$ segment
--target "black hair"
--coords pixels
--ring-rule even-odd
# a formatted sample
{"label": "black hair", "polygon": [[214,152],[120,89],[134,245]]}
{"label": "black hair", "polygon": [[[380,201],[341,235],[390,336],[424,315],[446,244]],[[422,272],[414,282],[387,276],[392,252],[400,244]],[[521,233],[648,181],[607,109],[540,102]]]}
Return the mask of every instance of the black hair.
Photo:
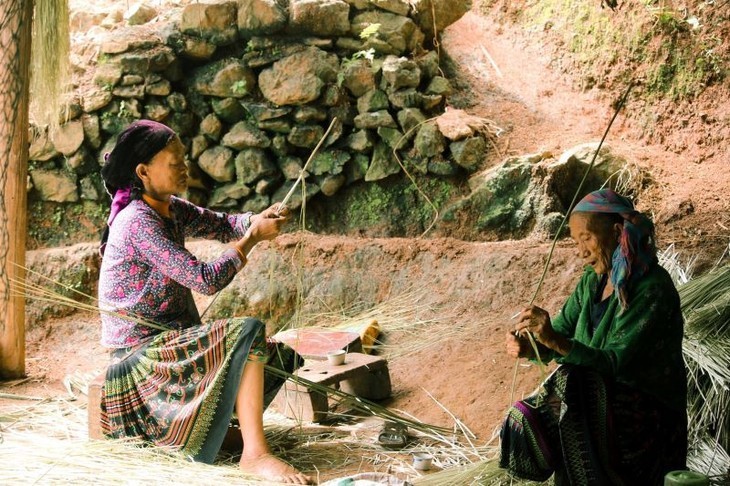
{"label": "black hair", "polygon": [[[140,163],[147,164],[155,155],[161,151],[173,140],[177,138],[175,132],[168,127],[160,123],[148,120],[139,120],[131,124],[121,132],[111,153],[104,155],[105,163],[101,169],[101,174],[106,190],[112,198],[112,210],[108,223],[104,228],[101,240],[100,253],[103,257],[105,247],[109,236],[109,227],[117,212],[132,200],[141,198],[143,191],[143,184],[137,175],[136,168]],[[120,206],[115,206],[115,193],[121,189],[130,189],[129,199]]]}
{"label": "black hair", "polygon": [[149,120],[139,120],[131,124],[121,132],[111,153],[105,155],[105,163],[101,169],[101,175],[107,191],[113,197],[116,190],[126,188],[132,188],[132,198],[140,198],[143,187],[142,182],[136,174],[136,168],[139,163],[146,164],[158,153],[166,147],[176,136],[175,132],[163,124]]}

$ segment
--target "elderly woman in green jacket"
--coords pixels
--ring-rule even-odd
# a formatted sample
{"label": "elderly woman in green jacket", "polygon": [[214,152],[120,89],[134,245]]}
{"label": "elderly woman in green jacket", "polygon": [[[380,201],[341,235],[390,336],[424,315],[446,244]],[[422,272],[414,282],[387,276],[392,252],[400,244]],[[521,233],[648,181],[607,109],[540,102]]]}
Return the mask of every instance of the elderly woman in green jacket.
{"label": "elderly woman in green jacket", "polygon": [[682,357],[683,321],[677,292],[669,275],[657,262],[653,223],[635,209],[629,200],[609,189],[592,192],[576,205],[569,222],[571,236],[586,267],[578,286],[553,320],[544,309],[533,307],[523,310],[513,332],[508,333],[506,343],[508,355],[536,359],[528,334],[534,338],[541,362],[556,361],[560,365],[536,393],[511,407],[501,431],[501,466],[519,477],[540,481],[547,480],[554,472],[556,485],[662,484],[666,472],[685,468],[687,444],[686,375]]}

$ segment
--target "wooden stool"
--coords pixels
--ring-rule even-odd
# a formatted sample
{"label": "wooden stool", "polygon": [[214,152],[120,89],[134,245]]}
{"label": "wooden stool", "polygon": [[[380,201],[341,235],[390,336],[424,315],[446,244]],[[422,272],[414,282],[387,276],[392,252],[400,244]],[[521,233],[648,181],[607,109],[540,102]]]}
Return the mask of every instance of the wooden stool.
{"label": "wooden stool", "polygon": [[[331,365],[326,361],[308,361],[295,373],[299,376],[315,383],[326,386],[331,386],[353,395],[371,400],[379,400],[389,397],[391,393],[391,383],[386,359],[361,353],[348,353],[344,365]],[[272,403],[274,408],[289,417],[304,421],[319,422],[325,419],[328,413],[329,406],[327,394],[295,383],[288,380],[282,387]]]}
{"label": "wooden stool", "polygon": [[88,435],[90,439],[102,439],[104,438],[101,427],[101,397],[106,375],[106,370],[102,373],[95,378],[94,378],[88,386],[88,401],[87,405],[88,423]]}

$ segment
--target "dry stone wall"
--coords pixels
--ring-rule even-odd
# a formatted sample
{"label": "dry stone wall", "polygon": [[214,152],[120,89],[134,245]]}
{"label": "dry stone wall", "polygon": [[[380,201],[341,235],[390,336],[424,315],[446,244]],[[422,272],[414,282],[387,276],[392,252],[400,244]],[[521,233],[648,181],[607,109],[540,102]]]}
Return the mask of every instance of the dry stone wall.
{"label": "dry stone wall", "polygon": [[[307,172],[306,197],[333,196],[345,185],[377,181],[401,173],[403,163],[408,170],[437,177],[471,173],[478,168],[487,148],[484,138],[475,130],[443,133],[432,119],[443,112],[453,87],[440,71],[437,51],[427,49],[434,35],[470,9],[467,1],[340,0],[241,0],[224,2],[188,4],[168,22],[158,22],[152,29],[147,22],[155,17],[149,9],[138,9],[135,19],[141,30],[121,29],[99,44],[92,83],[80,85],[58,132],[51,137],[36,128],[30,152],[32,196],[47,201],[71,203],[106,199],[98,173],[105,152],[111,151],[117,134],[129,123],[142,117],[163,122],[179,133],[187,148],[191,179],[188,197],[200,204],[217,209],[258,211],[283,197],[299,175],[306,159],[334,119],[334,127]],[[298,190],[291,206],[302,204]]]}

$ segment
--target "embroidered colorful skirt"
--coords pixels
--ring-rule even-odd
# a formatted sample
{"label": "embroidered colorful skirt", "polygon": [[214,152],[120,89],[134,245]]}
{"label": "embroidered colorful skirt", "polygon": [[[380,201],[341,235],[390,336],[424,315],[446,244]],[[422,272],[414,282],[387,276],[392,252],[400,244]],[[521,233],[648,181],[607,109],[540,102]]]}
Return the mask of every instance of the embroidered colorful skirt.
{"label": "embroidered colorful skirt", "polygon": [[[264,323],[251,318],[221,320],[186,329],[162,332],[146,342],[133,348],[114,350],[103,390],[101,409],[102,431],[109,438],[136,438],[160,446],[176,450],[197,461],[212,463],[217,455],[231,420],[243,370],[247,360],[261,361],[291,373],[300,363],[299,358],[290,347],[266,340]],[[270,403],[285,380],[265,372],[264,387],[264,408]]]}
{"label": "embroidered colorful skirt", "polygon": [[546,481],[554,472],[556,485],[662,485],[665,474],[670,471],[685,469],[687,446],[687,424],[686,413],[668,409],[654,399],[623,385],[615,383],[607,384],[599,374],[584,367],[564,365],[553,372],[534,395],[513,404],[501,429],[501,449],[500,466],[521,478],[537,481]]}

